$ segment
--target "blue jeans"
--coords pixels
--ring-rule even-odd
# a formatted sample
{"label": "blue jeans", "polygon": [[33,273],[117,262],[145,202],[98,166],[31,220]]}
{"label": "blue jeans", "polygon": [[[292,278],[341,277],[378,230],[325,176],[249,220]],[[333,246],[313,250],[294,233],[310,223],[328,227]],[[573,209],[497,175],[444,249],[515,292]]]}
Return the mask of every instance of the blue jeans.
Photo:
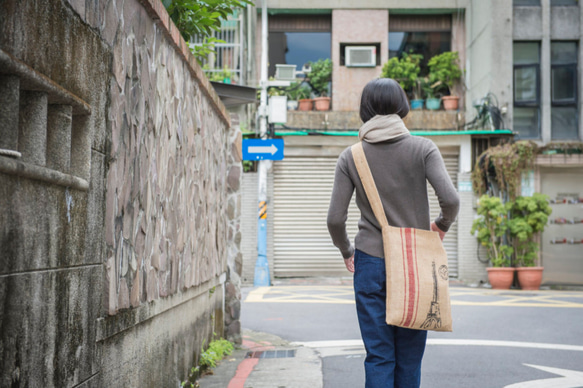
{"label": "blue jeans", "polygon": [[355,263],[354,286],[357,312],[361,333],[366,351],[365,367],[366,383],[366,388],[416,388],[420,387],[421,364],[426,342],[427,332],[387,325],[385,321],[386,297],[386,273],[384,259],[371,256],[361,251],[356,250],[354,259]]}

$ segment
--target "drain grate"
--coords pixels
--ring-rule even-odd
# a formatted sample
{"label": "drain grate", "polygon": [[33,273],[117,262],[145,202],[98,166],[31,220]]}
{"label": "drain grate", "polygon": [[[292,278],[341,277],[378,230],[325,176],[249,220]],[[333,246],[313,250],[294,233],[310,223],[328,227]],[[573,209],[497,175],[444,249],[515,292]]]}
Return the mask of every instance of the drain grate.
{"label": "drain grate", "polygon": [[248,352],[245,358],[259,358],[257,359],[266,358],[264,359],[273,358],[290,358],[295,357],[296,350],[271,350],[267,351],[262,351]]}

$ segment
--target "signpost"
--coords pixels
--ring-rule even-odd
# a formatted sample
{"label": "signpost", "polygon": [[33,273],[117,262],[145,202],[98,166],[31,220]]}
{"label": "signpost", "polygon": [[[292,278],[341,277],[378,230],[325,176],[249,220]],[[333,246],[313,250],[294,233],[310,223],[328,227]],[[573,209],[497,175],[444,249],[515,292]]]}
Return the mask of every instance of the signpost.
{"label": "signpost", "polygon": [[284,156],[284,143],[283,139],[244,139],[242,147],[243,149],[243,160],[283,160]]}

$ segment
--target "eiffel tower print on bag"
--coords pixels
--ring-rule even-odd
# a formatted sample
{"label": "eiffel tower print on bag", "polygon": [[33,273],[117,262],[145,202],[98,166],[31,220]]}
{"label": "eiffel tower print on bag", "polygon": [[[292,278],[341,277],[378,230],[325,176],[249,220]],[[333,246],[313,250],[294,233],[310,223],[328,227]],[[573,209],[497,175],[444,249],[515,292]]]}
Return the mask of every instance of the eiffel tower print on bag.
{"label": "eiffel tower print on bag", "polygon": [[452,331],[452,322],[449,292],[449,283],[447,255],[437,232],[411,228],[402,228],[390,226],[385,213],[361,143],[357,143],[351,148],[354,161],[371,207],[380,226],[381,224],[386,272],[386,324],[419,330]]}

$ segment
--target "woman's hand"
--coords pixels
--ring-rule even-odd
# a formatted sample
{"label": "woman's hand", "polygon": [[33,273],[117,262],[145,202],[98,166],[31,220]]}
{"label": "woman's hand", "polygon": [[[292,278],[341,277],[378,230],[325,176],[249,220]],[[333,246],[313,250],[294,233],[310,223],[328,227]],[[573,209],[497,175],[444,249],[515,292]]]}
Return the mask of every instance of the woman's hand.
{"label": "woman's hand", "polygon": [[350,258],[346,259],[344,259],[346,268],[349,272],[353,273],[355,272],[354,265],[354,256],[353,254]]}
{"label": "woman's hand", "polygon": [[446,234],[447,233],[439,229],[435,223],[436,222],[432,222],[430,227],[431,229],[431,231],[438,232],[440,239],[443,241],[444,238]]}

